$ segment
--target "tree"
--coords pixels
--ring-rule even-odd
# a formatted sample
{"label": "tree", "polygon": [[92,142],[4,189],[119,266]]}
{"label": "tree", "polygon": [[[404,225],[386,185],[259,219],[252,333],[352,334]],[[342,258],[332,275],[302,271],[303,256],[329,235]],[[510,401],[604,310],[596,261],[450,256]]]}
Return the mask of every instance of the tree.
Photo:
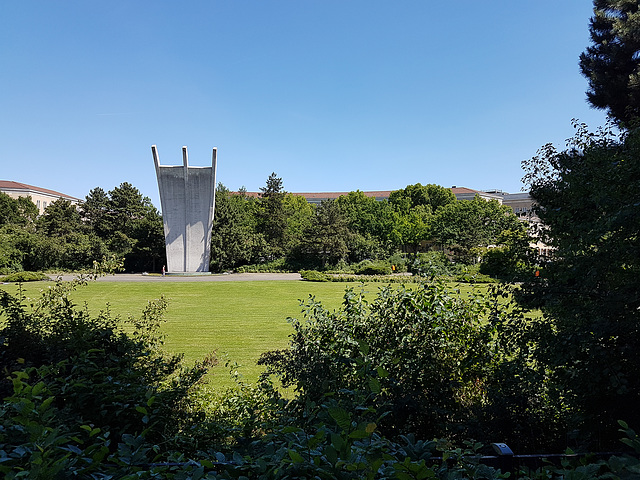
{"label": "tree", "polygon": [[136,240],[132,251],[125,259],[125,266],[132,270],[139,271],[149,270],[158,272],[162,265],[166,265],[166,257],[164,227],[162,217],[155,207],[151,207],[143,217],[133,222],[133,229],[130,236]]}
{"label": "tree", "polygon": [[36,221],[36,236],[31,243],[29,256],[23,260],[24,266],[31,270],[61,269],[76,270],[91,268],[93,261],[99,259],[108,254],[105,243],[87,226],[83,224],[80,214],[75,206],[68,200],[61,198],[47,205],[44,212]]}
{"label": "tree", "polygon": [[393,243],[397,246],[413,254],[417,253],[422,242],[428,240],[430,232],[431,210],[430,205],[419,205],[407,211],[400,211],[394,212],[394,222],[393,229],[390,236]]}
{"label": "tree", "polygon": [[351,233],[348,228],[347,222],[335,200],[326,200],[316,207],[312,225],[306,230],[303,242],[300,246],[300,251],[305,257],[314,259],[322,268],[329,264],[335,264],[340,260],[346,258],[348,251],[348,244]]}
{"label": "tree", "polygon": [[287,221],[284,206],[285,193],[282,186],[282,179],[276,176],[275,172],[268,177],[265,187],[261,187],[260,202],[260,210],[258,214],[258,231],[263,234],[268,244],[267,255],[272,259],[284,255],[285,249],[285,238],[287,226]]}
{"label": "tree", "polygon": [[389,202],[394,211],[393,218],[393,228],[389,238],[396,246],[414,254],[418,252],[421,244],[430,238],[429,227],[433,213],[448,205],[457,202],[454,194],[448,189],[434,184],[424,185],[418,184],[409,185],[402,189],[391,192]]}
{"label": "tree", "polygon": [[242,194],[233,196],[224,185],[219,183],[217,187],[215,201],[215,214],[213,222],[211,246],[211,270],[216,271],[221,271],[249,263],[258,256],[259,252],[264,248],[264,237],[255,231],[256,221],[255,215],[256,201]]}
{"label": "tree", "polygon": [[138,271],[147,270],[158,270],[164,259],[164,234],[161,216],[148,197],[143,196],[139,190],[128,182],[124,182],[105,194],[101,188],[96,188],[91,191],[82,208],[83,216],[89,224],[94,227],[95,231],[106,243],[110,251],[124,258],[125,269]]}
{"label": "tree", "polygon": [[43,214],[37,219],[37,227],[39,232],[50,237],[62,237],[71,233],[84,230],[80,215],[76,207],[68,200],[61,198],[47,205]]}
{"label": "tree", "polygon": [[19,225],[13,224],[8,224],[0,227],[0,269],[7,273],[20,270],[29,269],[29,263],[33,257],[33,246],[37,240],[37,236],[34,232],[30,231]]}
{"label": "tree", "polygon": [[103,238],[108,235],[110,229],[106,222],[106,215],[109,210],[109,205],[110,199],[107,193],[100,187],[96,187],[89,192],[80,208],[80,212],[83,219],[93,230],[95,233]]}
{"label": "tree", "polygon": [[477,195],[472,201],[463,200],[443,206],[434,215],[430,223],[432,239],[441,245],[450,248],[461,261],[472,262],[477,256],[475,249],[496,243],[499,234],[504,230],[520,230],[523,226],[509,207],[502,205],[496,200],[485,201]]}
{"label": "tree", "polygon": [[312,206],[303,196],[287,193],[283,199],[283,209],[286,220],[286,229],[284,233],[285,249],[288,252],[302,241],[305,232],[312,225],[314,214],[314,210]]}
{"label": "tree", "polygon": [[636,129],[617,137],[607,127],[591,134],[585,125],[578,125],[576,134],[565,151],[558,151],[550,145],[543,147],[535,157],[523,164],[526,174],[523,181],[530,185],[530,194],[537,204],[535,208],[545,227],[541,232],[542,240],[553,248],[554,256],[545,263],[539,278],[524,285],[521,300],[528,306],[542,309],[545,318],[532,328],[525,340],[536,346],[535,359],[551,371],[554,384],[574,411],[574,427],[592,435],[592,439],[615,445],[617,420],[624,419],[634,428],[640,427],[640,413],[637,408],[640,397],[640,348],[640,243],[640,132]]}
{"label": "tree", "polygon": [[136,228],[135,223],[149,214],[154,214],[155,208],[148,197],[144,197],[139,190],[128,182],[123,182],[108,193],[109,199],[107,206],[107,211],[105,217],[106,227],[109,232],[114,232],[119,231],[131,238]]}
{"label": "tree", "polygon": [[369,197],[359,190],[350,192],[346,195],[339,196],[335,201],[348,221],[349,228],[354,232],[366,237],[370,236],[376,238],[381,242],[387,242],[393,227],[393,210],[387,201],[378,201],[373,197]]}
{"label": "tree", "polygon": [[38,215],[38,210],[34,203],[31,201],[31,197],[20,197],[16,199],[13,198],[3,192],[0,192],[0,226],[5,224],[26,225],[32,225],[37,217]]}
{"label": "tree", "polygon": [[640,4],[634,0],[594,0],[594,14],[590,21],[590,34],[592,43],[580,57],[580,67],[583,74],[589,80],[588,101],[596,108],[607,110],[610,115],[620,125],[631,125],[640,115],[640,58],[637,53],[640,49]]}
{"label": "tree", "polygon": [[398,190],[391,192],[389,199],[389,203],[394,207],[396,211],[407,212],[411,209],[420,206],[427,206],[434,212],[445,205],[453,203],[456,201],[455,195],[449,189],[433,184],[429,184],[424,186],[419,183],[413,185],[409,185],[403,189]]}

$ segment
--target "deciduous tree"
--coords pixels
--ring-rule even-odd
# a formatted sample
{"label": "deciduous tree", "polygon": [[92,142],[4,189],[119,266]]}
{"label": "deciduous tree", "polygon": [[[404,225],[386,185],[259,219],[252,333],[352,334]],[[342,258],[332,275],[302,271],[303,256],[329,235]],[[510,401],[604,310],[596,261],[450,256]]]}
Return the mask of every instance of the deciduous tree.
{"label": "deciduous tree", "polygon": [[471,201],[462,200],[443,206],[435,213],[431,221],[431,236],[438,244],[450,248],[463,262],[470,262],[475,258],[474,249],[496,243],[498,235],[504,230],[510,229],[515,230],[522,228],[520,222],[509,207],[502,205],[496,200],[487,201],[477,196]]}
{"label": "deciduous tree", "polygon": [[441,207],[456,201],[455,195],[449,189],[433,184],[429,184],[424,186],[419,183],[413,185],[409,185],[402,189],[391,192],[389,199],[389,203],[393,206],[396,211],[407,212],[411,209],[420,206],[428,206],[434,212]]}
{"label": "deciduous tree", "polygon": [[592,440],[615,442],[618,419],[626,419],[633,428],[640,428],[640,415],[637,406],[640,401],[640,287],[640,142],[640,131],[634,130],[620,137],[614,136],[608,127],[592,134],[585,125],[578,125],[576,134],[570,141],[567,150],[559,151],[549,145],[543,147],[534,158],[524,163],[525,180],[536,203],[536,211],[546,227],[541,232],[543,241],[552,247],[555,255],[545,264],[540,279],[525,284],[523,300],[527,305],[543,309],[544,320],[536,324],[527,340],[536,346],[536,360],[553,372],[553,379],[575,412],[574,426],[592,434]]}

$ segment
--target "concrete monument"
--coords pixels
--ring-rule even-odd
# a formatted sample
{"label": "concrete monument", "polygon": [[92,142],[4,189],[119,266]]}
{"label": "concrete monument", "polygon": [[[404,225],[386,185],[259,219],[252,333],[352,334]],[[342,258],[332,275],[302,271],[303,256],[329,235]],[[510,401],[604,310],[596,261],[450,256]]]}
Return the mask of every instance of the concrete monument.
{"label": "concrete monument", "polygon": [[186,146],[182,146],[183,165],[175,166],[160,165],[157,148],[155,144],[151,147],[154,160],[159,190],[164,227],[167,261],[167,274],[209,273],[211,234],[214,214],[216,179],[217,148],[213,148],[211,167],[199,167],[189,166]]}

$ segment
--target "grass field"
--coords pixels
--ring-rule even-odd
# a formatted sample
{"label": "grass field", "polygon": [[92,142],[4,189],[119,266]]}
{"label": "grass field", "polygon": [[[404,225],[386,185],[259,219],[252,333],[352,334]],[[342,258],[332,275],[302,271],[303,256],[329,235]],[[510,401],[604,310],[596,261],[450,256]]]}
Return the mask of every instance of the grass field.
{"label": "grass field", "polygon": [[[166,349],[172,352],[183,353],[187,362],[192,362],[215,350],[220,360],[220,365],[213,370],[212,384],[219,386],[231,385],[224,364],[226,360],[240,364],[240,371],[247,381],[254,381],[262,370],[255,363],[262,352],[285,347],[292,329],[286,319],[290,317],[302,318],[299,300],[308,298],[309,294],[313,295],[327,307],[332,309],[340,307],[346,283],[317,283],[294,281],[218,282],[167,282],[159,283],[131,282],[93,282],[75,292],[71,298],[79,305],[86,303],[92,313],[96,313],[108,304],[113,313],[122,316],[140,314],[148,301],[164,296],[168,301],[168,309],[165,316]],[[41,289],[46,287],[46,282],[33,282],[22,285],[28,297],[36,297]],[[18,288],[14,285],[0,285],[4,289],[14,294]],[[375,293],[378,286],[372,286],[368,290]]]}
{"label": "grass field", "polygon": [[[194,362],[215,349],[220,360],[219,366],[214,368],[211,382],[214,386],[223,387],[232,383],[224,366],[226,360],[240,364],[240,372],[247,381],[254,381],[262,370],[255,363],[262,352],[286,347],[291,329],[286,317],[302,318],[299,300],[314,295],[325,307],[333,310],[339,307],[346,287],[360,288],[358,283],[319,283],[295,281],[191,282],[166,282],[161,283],[130,282],[92,282],[76,291],[71,297],[79,306],[86,303],[91,313],[96,313],[108,304],[113,314],[123,316],[140,314],[148,301],[164,296],[168,301],[168,309],[165,316],[166,350],[177,353],[183,353],[187,362]],[[41,289],[47,286],[47,282],[32,282],[23,285],[28,297],[36,297]],[[376,283],[365,286],[372,299],[381,285]],[[0,285],[4,289],[14,294],[18,288],[14,285]],[[466,291],[469,286],[462,286]]]}

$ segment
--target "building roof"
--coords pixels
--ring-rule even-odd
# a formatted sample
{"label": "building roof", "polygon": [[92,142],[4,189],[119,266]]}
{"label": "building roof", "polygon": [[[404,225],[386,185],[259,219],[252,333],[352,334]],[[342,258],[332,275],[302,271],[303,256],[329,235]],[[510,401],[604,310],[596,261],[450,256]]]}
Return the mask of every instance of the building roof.
{"label": "building roof", "polygon": [[[341,196],[346,196],[351,192],[313,192],[311,193],[306,192],[302,193],[295,193],[295,195],[299,195],[304,197],[308,199],[336,199]],[[363,194],[368,197],[381,198],[388,198],[391,192],[392,191],[364,191]]]}
{"label": "building roof", "polygon": [[471,189],[464,187],[458,187],[454,186],[450,189],[454,195],[461,194],[476,194],[486,193],[480,191]]}
{"label": "building roof", "polygon": [[[336,199],[340,196],[346,196],[351,192],[285,192],[298,196],[302,196],[307,199]],[[391,191],[366,191],[362,192],[365,196],[377,198],[388,198]],[[254,198],[259,198],[262,192],[244,192],[244,195]],[[235,195],[240,194],[240,192],[230,192]]]}
{"label": "building roof", "polygon": [[58,198],[62,197],[63,198],[77,202],[81,200],[80,199],[52,190],[34,186],[14,181],[10,181],[0,180],[0,191],[10,191],[23,192],[27,194],[32,193],[47,195]]}
{"label": "building roof", "polygon": [[[490,193],[463,187],[452,186],[450,189],[457,199],[472,199],[477,195],[485,199],[490,199],[494,198],[501,201],[502,195],[494,193]],[[351,192],[285,192],[295,195],[302,196],[310,202],[331,199],[336,199],[341,196],[346,196]],[[365,191],[361,192],[366,196],[378,199],[388,199],[392,191]],[[259,198],[262,192],[245,192],[246,197]],[[230,192],[233,194],[239,194],[239,192]]]}

